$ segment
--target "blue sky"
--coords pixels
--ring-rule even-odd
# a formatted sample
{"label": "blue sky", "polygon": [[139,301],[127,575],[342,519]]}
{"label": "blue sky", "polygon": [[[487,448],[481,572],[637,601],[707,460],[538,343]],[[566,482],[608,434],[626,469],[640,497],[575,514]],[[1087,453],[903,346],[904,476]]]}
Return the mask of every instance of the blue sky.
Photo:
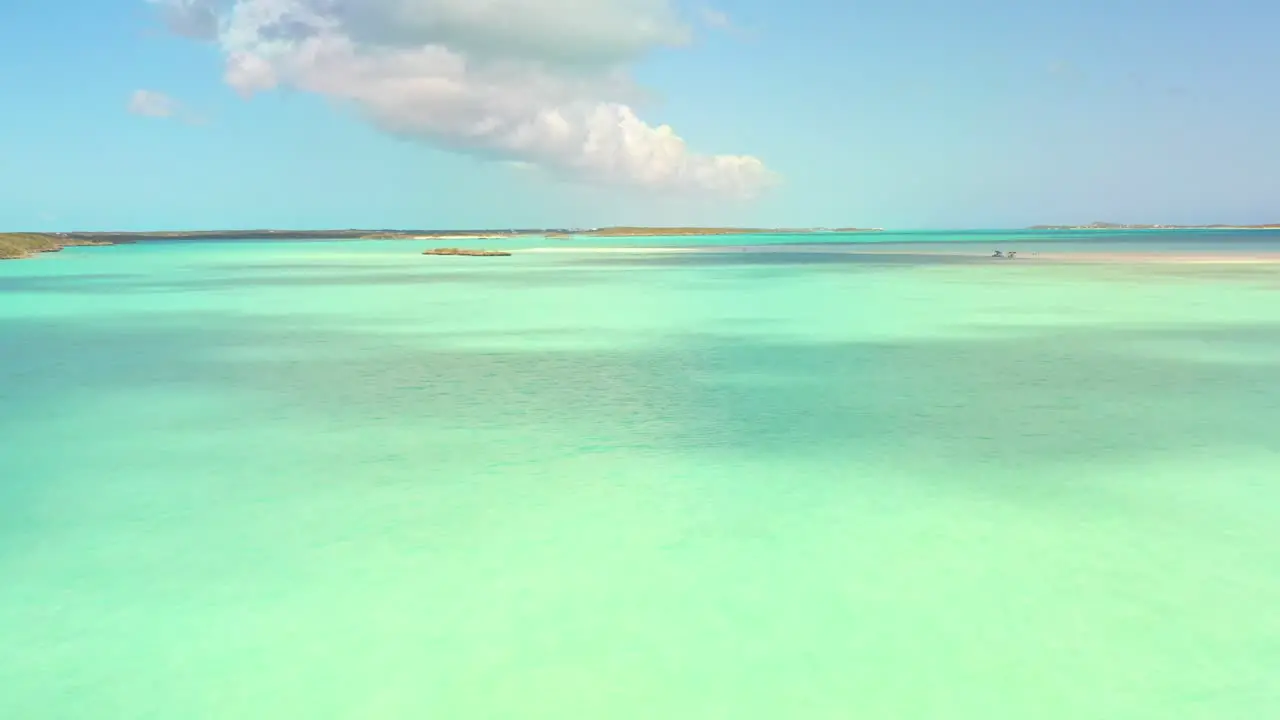
{"label": "blue sky", "polygon": [[[853,225],[900,228],[1021,226],[1042,222],[1280,222],[1280,96],[1272,93],[1280,48],[1267,34],[1280,22],[1280,6],[1249,0],[1085,0],[1053,4],[1009,0],[957,1],[718,0],[711,5],[650,0],[504,0],[501,14],[466,14],[461,0],[367,0],[338,17],[305,12],[309,0],[235,0],[241,5],[291,12],[271,27],[231,0],[214,7],[222,21],[219,37],[192,38],[191,18],[143,0],[8,3],[0,31],[0,229],[127,229],[237,227],[522,227],[618,224]],[[688,146],[675,146],[657,127],[669,123]]]}

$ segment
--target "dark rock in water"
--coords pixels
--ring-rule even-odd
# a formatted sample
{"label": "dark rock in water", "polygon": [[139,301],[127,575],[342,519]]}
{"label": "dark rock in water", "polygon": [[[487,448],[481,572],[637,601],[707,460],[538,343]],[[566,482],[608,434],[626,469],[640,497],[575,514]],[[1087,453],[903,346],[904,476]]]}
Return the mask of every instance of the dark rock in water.
{"label": "dark rock in water", "polygon": [[511,256],[511,252],[489,250],[448,248],[435,248],[424,251],[424,255],[472,256],[485,257]]}

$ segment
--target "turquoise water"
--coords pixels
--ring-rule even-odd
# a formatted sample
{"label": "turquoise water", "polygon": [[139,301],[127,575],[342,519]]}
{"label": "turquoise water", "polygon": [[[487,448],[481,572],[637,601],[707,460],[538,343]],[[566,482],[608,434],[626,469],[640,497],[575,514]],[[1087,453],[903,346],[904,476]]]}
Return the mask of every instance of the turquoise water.
{"label": "turquoise water", "polygon": [[[966,261],[858,256],[803,247],[641,254],[580,251],[585,241],[520,241],[562,250],[488,259],[420,257],[421,242],[163,243],[76,249],[0,267],[0,718],[915,718],[1180,720],[1271,717],[1280,702],[1280,383],[1280,271],[1267,267],[980,263],[978,255],[1048,235],[884,235],[870,240],[916,250],[938,240]],[[1058,235],[1056,249],[1280,249],[1276,234]]]}

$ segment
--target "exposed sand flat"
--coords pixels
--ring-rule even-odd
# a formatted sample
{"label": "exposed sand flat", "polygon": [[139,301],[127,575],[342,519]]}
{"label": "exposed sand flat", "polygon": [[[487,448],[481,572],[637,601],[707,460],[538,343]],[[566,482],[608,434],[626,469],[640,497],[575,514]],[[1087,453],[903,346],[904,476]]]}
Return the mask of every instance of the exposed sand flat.
{"label": "exposed sand flat", "polygon": [[[1280,252],[1218,253],[1193,252],[1189,253],[1109,251],[1093,252],[1056,252],[1018,251],[1015,258],[993,257],[985,253],[973,253],[958,251],[889,248],[858,248],[845,250],[816,250],[822,252],[844,252],[863,255],[912,255],[953,258],[961,257],[1005,263],[1051,262],[1056,263],[1119,264],[1172,264],[1261,265],[1280,264]],[[796,252],[814,251],[805,249]]]}
{"label": "exposed sand flat", "polygon": [[1261,265],[1280,264],[1280,252],[1216,253],[1194,252],[1185,253],[1109,251],[1089,252],[1061,252],[1017,251],[1016,258],[992,257],[987,252],[972,252],[958,249],[954,250],[836,245],[807,245],[731,246],[644,247],[543,247],[530,249],[526,252],[540,253],[647,255],[653,254],[732,253],[811,253],[874,256],[911,256],[963,259],[975,262],[990,261],[994,263],[1038,263],[1125,264],[1174,264]]}
{"label": "exposed sand flat", "polygon": [[[1171,253],[1043,253],[1029,257],[1033,259],[1051,260],[1057,262],[1124,263],[1186,264],[1280,264],[1280,253],[1251,253],[1247,254]],[[1023,259],[1020,254],[1014,261]]]}
{"label": "exposed sand flat", "polygon": [[[1188,253],[1144,252],[1067,252],[1027,253],[1019,252],[1014,260],[1002,259],[1009,262],[1031,261],[1063,263],[1120,264],[1269,264],[1280,264],[1280,253]],[[994,261],[999,261],[1003,258],[990,258]]]}
{"label": "exposed sand flat", "polygon": [[509,234],[425,234],[419,235],[407,236],[403,238],[394,238],[397,239],[430,240],[447,240],[508,239],[521,237],[519,235]]}

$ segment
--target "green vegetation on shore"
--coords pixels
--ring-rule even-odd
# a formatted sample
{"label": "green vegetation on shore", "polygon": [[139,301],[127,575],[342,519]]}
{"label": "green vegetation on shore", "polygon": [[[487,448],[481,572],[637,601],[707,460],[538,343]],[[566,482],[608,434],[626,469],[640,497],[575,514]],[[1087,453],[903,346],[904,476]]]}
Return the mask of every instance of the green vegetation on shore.
{"label": "green vegetation on shore", "polygon": [[30,257],[38,253],[55,252],[69,246],[103,245],[111,243],[62,236],[38,233],[0,233],[0,259],[18,259]]}
{"label": "green vegetation on shore", "polygon": [[52,251],[62,248],[56,239],[45,235],[22,233],[6,233],[0,235],[0,258],[10,259],[27,257],[35,253]]}

